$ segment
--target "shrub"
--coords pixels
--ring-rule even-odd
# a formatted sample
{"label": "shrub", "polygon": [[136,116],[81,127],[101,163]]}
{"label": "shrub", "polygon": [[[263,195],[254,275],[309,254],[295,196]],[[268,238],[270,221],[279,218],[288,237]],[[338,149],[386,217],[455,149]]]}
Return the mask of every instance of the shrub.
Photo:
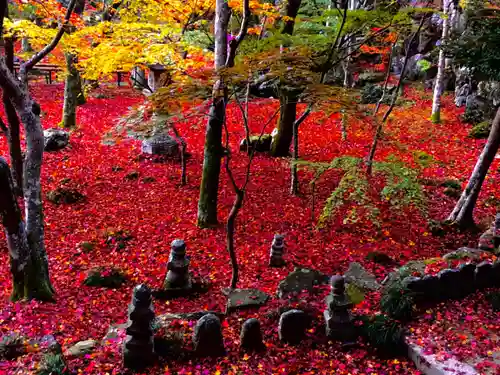
{"label": "shrub", "polygon": [[404,285],[402,279],[407,275],[401,275],[398,279],[394,281],[383,290],[380,303],[381,305],[381,310],[388,314],[392,318],[400,320],[409,320],[413,315],[415,300],[415,294]]}
{"label": "shrub", "polygon": [[444,181],[439,185],[446,188],[451,188],[459,190],[461,190],[461,183],[457,180],[453,179],[449,179]]}
{"label": "shrub", "polygon": [[374,104],[378,102],[382,96],[383,92],[383,88],[381,86],[372,84],[367,84],[362,88],[361,93],[361,100],[363,104]]}
{"label": "shrub", "polygon": [[469,133],[469,137],[477,139],[484,139],[488,138],[491,128],[491,123],[487,121],[484,121],[479,123],[472,128]]}
{"label": "shrub", "polygon": [[382,314],[372,316],[363,316],[359,318],[360,324],[360,335],[365,338],[369,344],[383,355],[394,357],[401,356],[406,354],[407,346],[405,342],[405,332],[399,323]]}

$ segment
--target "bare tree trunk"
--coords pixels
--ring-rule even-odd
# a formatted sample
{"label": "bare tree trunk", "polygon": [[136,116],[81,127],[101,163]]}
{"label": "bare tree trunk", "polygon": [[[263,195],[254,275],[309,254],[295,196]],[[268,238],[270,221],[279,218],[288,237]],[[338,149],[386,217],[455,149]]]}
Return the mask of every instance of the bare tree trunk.
{"label": "bare tree trunk", "polygon": [[[277,133],[273,140],[271,155],[276,157],[285,156],[289,156],[290,145],[291,145],[293,138],[293,127],[296,117],[297,97],[287,92],[283,92],[280,96],[280,109],[281,107],[280,117],[278,121]],[[286,11],[287,19],[282,30],[282,34],[292,35],[294,30],[295,22],[302,0],[288,0]]]}
{"label": "bare tree trunk", "polygon": [[85,103],[85,98],[82,89],[81,81],[79,73],[75,65],[76,60],[76,56],[67,52],[65,55],[67,69],[67,73],[65,81],[64,97],[63,116],[62,123],[65,128],[72,128],[76,127],[76,116],[77,106]]}
{"label": "bare tree trunk", "polygon": [[[204,158],[199,201],[198,206],[197,225],[203,228],[216,226],[218,224],[217,213],[217,200],[221,162],[223,156],[222,139],[222,132],[225,114],[225,107],[227,99],[227,91],[220,77],[214,85],[213,94],[213,103],[210,109],[209,118],[207,124],[204,151]],[[224,67],[227,59],[227,34],[230,11],[226,1],[222,0],[217,0],[216,5],[215,28],[215,68],[220,69]]]}
{"label": "bare tree trunk", "polygon": [[[204,151],[204,158],[199,200],[198,204],[197,225],[201,228],[212,227],[218,224],[217,215],[217,204],[221,159],[224,154],[222,146],[222,132],[225,121],[225,115],[227,99],[227,87],[220,76],[213,87],[213,103],[211,107],[206,131]],[[230,14],[230,10],[225,0],[216,0],[215,33],[215,66],[217,70],[227,67],[233,67],[237,49],[239,45],[246,35],[250,16],[249,0],[243,0],[243,17],[239,33],[231,42],[228,51],[227,38],[227,33]]]}
{"label": "bare tree trunk", "polygon": [[457,223],[460,227],[469,227],[474,225],[473,213],[483,182],[499,148],[500,142],[500,108],[496,114],[487,142],[481,154],[478,159],[474,169],[466,186],[459,200],[447,220]]}
{"label": "bare tree trunk", "polygon": [[293,128],[293,152],[292,157],[293,159],[291,165],[291,195],[299,195],[299,188],[298,173],[296,161],[297,163],[299,156],[299,152],[298,125],[296,121],[294,121]]}
{"label": "bare tree trunk", "polygon": [[[441,96],[444,90],[444,85],[446,62],[445,50],[441,48],[439,53],[438,66],[438,70],[434,89],[432,110],[431,119],[432,123],[440,123]],[[450,22],[448,17],[449,13],[450,4],[451,0],[444,0],[443,5],[444,16],[443,19],[443,27],[441,40],[441,44],[448,42],[448,38]]]}

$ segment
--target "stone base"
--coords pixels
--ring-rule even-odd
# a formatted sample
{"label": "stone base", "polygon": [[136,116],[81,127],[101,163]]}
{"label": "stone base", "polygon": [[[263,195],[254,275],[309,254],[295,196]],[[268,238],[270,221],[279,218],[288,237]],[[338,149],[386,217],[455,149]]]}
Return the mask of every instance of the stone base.
{"label": "stone base", "polygon": [[193,283],[191,278],[190,278],[185,286],[181,287],[170,287],[170,285],[166,282],[165,281],[164,286],[161,292],[162,296],[165,298],[170,298],[183,297],[187,296],[191,294],[193,290]]}
{"label": "stone base", "polygon": [[270,267],[283,267],[287,264],[286,263],[284,259],[279,259],[271,258],[269,264]]}
{"label": "stone base", "polygon": [[324,315],[326,326],[326,334],[330,339],[341,342],[343,346],[349,346],[356,345],[358,334],[355,326],[351,321],[339,323],[340,322],[333,322],[332,316],[328,310],[324,310]]}

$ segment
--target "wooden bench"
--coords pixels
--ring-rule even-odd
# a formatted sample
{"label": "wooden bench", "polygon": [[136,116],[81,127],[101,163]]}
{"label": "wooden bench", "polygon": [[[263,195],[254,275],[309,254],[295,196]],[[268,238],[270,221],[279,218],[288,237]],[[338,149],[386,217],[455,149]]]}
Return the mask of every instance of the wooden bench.
{"label": "wooden bench", "polygon": [[[52,84],[52,73],[55,72],[61,71],[61,67],[55,64],[37,63],[34,68],[29,71],[29,74],[38,75],[37,73],[40,73],[45,76],[46,82],[48,84]],[[120,70],[115,72],[117,75],[117,85],[120,86],[122,81],[123,76],[128,74],[128,72]],[[16,75],[20,68],[20,63],[16,62],[14,65],[14,72]]]}
{"label": "wooden bench", "polygon": [[[40,73],[45,76],[46,82],[48,84],[52,84],[52,73],[60,71],[61,69],[58,65],[42,63],[37,63],[34,68],[29,71],[29,74],[35,75],[39,75],[36,73]],[[16,75],[20,68],[20,63],[16,62],[15,64],[14,62],[14,72]]]}

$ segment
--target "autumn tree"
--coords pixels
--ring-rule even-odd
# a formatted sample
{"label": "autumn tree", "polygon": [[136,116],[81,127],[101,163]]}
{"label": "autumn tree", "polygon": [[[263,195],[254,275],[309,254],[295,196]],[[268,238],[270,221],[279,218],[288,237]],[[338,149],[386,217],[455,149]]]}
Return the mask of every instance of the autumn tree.
{"label": "autumn tree", "polygon": [[[25,216],[23,220],[14,192],[14,187],[9,166],[4,159],[0,159],[0,215],[5,229],[11,262],[11,269],[13,280],[12,300],[27,299],[52,300],[54,292],[49,276],[48,261],[44,241],[44,228],[41,183],[40,179],[44,147],[43,132],[40,119],[40,108],[33,100],[29,91],[27,76],[30,70],[56,47],[69,24],[76,0],[72,0],[51,42],[25,62],[21,64],[19,71],[19,79],[14,76],[7,65],[5,56],[0,57],[0,86],[3,92],[7,94],[24,128],[26,143],[26,152],[23,175],[23,189]],[[8,1],[0,0],[0,33],[4,37]]]}

